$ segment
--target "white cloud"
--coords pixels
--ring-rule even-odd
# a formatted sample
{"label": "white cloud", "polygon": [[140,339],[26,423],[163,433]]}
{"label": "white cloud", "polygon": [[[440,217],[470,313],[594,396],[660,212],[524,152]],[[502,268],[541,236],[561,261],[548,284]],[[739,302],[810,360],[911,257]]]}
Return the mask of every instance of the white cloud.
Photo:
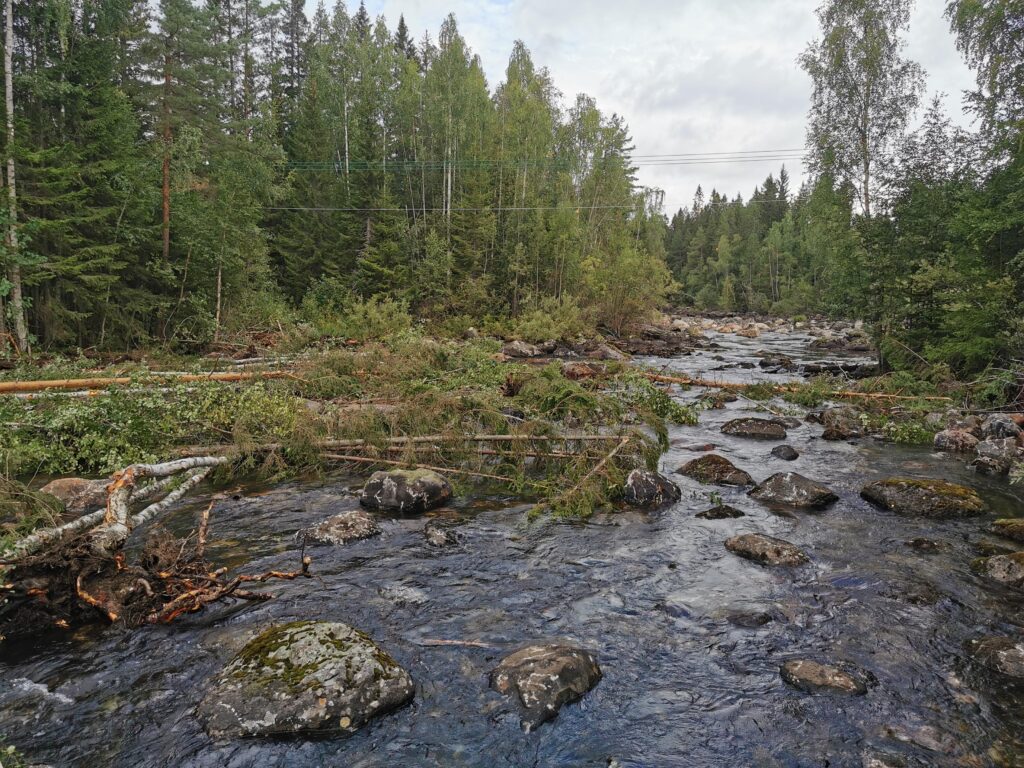
{"label": "white cloud", "polygon": [[[538,65],[546,66],[568,102],[580,91],[595,97],[601,110],[626,116],[638,154],[726,152],[802,147],[810,83],[795,61],[817,30],[814,0],[656,0],[567,2],[560,0],[369,0],[366,6],[372,15],[384,14],[392,30],[402,13],[417,40],[428,29],[433,37],[447,13],[455,12],[463,36],[482,60],[492,88],[500,82],[514,40],[523,39]],[[919,0],[911,22],[907,53],[927,69],[929,92],[946,91],[948,111],[959,116],[962,90],[972,87],[973,79],[957,52],[942,13],[946,0]],[[689,203],[696,186],[746,196],[778,163],[755,163],[641,168],[640,182],[665,189],[668,211]],[[798,178],[800,169],[788,162],[791,177]],[[349,11],[354,11],[359,2],[350,0]]]}

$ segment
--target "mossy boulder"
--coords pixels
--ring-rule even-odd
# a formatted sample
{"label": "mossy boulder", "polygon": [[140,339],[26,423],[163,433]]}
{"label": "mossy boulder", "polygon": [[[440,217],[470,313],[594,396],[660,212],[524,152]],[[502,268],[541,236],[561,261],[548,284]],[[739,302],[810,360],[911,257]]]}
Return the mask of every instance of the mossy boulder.
{"label": "mossy boulder", "polygon": [[823,509],[836,501],[839,497],[825,486],[793,471],[774,474],[748,493],[751,497],[768,505],[788,507],[800,509]]}
{"label": "mossy boulder", "polygon": [[443,505],[452,498],[452,487],[441,475],[429,470],[399,470],[373,472],[362,490],[359,503],[368,508],[405,513],[421,513]]}
{"label": "mossy boulder", "polygon": [[866,485],[861,491],[861,497],[879,507],[903,516],[915,516],[936,519],[966,518],[983,514],[986,508],[985,504],[975,491],[967,487],[941,480],[903,477],[892,477]]}
{"label": "mossy boulder", "polygon": [[346,734],[354,732],[373,718],[407,703],[414,695],[413,682],[408,673],[366,635],[343,623],[300,621],[272,627],[249,642],[215,678],[196,711],[207,732],[215,738],[282,736],[309,734]]}
{"label": "mossy boulder", "polygon": [[721,432],[728,435],[753,439],[782,440],[787,437],[787,430],[779,421],[751,417],[731,420],[722,426]]}
{"label": "mossy boulder", "polygon": [[716,454],[706,454],[688,462],[678,469],[677,473],[690,477],[702,483],[709,484],[741,486],[749,485],[753,483],[751,476],[746,472],[739,469],[724,457]]}
{"label": "mossy boulder", "polygon": [[490,686],[504,695],[516,695],[522,708],[521,724],[529,730],[555,717],[563,705],[577,701],[600,681],[602,674],[596,658],[588,651],[569,644],[555,643],[528,646],[504,658],[490,674]]}
{"label": "mossy boulder", "polygon": [[990,529],[995,534],[1020,542],[1024,542],[1024,518],[1006,518],[996,520],[991,524]]}
{"label": "mossy boulder", "polygon": [[1024,552],[1007,553],[979,559],[973,563],[974,569],[989,579],[1008,586],[1024,590]]}

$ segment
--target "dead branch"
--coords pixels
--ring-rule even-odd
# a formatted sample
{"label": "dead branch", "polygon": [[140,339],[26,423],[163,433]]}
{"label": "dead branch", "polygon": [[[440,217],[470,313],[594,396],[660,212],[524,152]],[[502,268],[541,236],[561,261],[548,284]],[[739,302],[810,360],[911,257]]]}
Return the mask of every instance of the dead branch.
{"label": "dead branch", "polygon": [[406,462],[373,457],[333,454],[325,454],[325,458],[336,461],[341,461],[370,464],[377,464],[428,470],[437,472],[462,474],[479,478],[496,480],[508,483],[516,482],[514,478],[478,472],[459,468],[445,467],[440,467],[424,464]]}
{"label": "dead branch", "polygon": [[556,499],[546,502],[544,506],[551,506],[569,499],[577,493],[613,459],[630,441],[630,437],[623,437],[618,444],[593,467],[577,484],[567,491],[559,495]]}
{"label": "dead branch", "polygon": [[[644,376],[654,382],[667,383],[721,389],[729,391],[740,392],[756,387],[764,387],[768,382],[741,383],[685,377],[669,376],[646,372]],[[952,398],[943,396],[918,396],[900,395],[885,393],[867,393],[843,390],[825,392],[826,397],[902,400],[917,400],[947,402],[952,402]],[[770,385],[775,393],[799,392],[801,387],[784,385]]]}
{"label": "dead branch", "polygon": [[[0,394],[30,393],[54,389],[88,390],[127,385],[139,382],[140,378],[124,377],[97,377],[74,379],[13,381],[0,382]],[[172,379],[178,382],[202,382],[206,381],[235,382],[259,379],[271,379],[293,377],[290,371],[264,371],[262,372],[212,372],[204,374],[198,374],[171,372],[151,372],[146,375],[146,379]]]}

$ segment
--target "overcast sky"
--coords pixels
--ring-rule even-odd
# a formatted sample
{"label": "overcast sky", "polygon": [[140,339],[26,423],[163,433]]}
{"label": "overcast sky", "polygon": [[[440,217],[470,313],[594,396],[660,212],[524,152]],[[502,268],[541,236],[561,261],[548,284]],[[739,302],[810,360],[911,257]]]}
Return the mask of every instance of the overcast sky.
{"label": "overcast sky", "polygon": [[[809,40],[817,35],[816,0],[586,0],[366,0],[371,15],[384,14],[392,31],[402,13],[417,40],[429,29],[434,40],[445,14],[455,12],[462,35],[482,60],[492,91],[501,80],[514,40],[523,39],[538,65],[548,67],[567,104],[581,91],[592,95],[603,112],[619,112],[628,120],[638,155],[748,152],[802,148],[811,82],[794,62]],[[928,93],[945,92],[947,109],[959,122],[968,122],[961,116],[962,92],[973,85],[972,75],[963,63],[942,14],[946,0],[918,0],[909,31],[907,54],[926,68]],[[639,182],[665,190],[667,212],[689,203],[698,184],[732,196],[740,192],[745,198],[779,163],[759,162],[642,167]],[[800,174],[799,160],[786,163],[795,184]],[[358,7],[358,0],[348,0],[350,13]]]}

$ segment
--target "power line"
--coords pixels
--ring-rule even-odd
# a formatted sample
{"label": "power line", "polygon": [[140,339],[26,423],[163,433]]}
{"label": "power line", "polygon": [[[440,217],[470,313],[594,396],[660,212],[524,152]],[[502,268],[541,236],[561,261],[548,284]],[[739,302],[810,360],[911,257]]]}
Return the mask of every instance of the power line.
{"label": "power line", "polygon": [[500,207],[478,207],[428,208],[411,207],[401,208],[368,208],[346,207],[265,207],[264,210],[279,211],[336,212],[396,212],[407,213],[411,211],[422,212],[482,212],[487,211],[498,212],[521,211],[562,210],[587,210],[636,209],[636,205],[598,205],[570,206],[558,206]]}

